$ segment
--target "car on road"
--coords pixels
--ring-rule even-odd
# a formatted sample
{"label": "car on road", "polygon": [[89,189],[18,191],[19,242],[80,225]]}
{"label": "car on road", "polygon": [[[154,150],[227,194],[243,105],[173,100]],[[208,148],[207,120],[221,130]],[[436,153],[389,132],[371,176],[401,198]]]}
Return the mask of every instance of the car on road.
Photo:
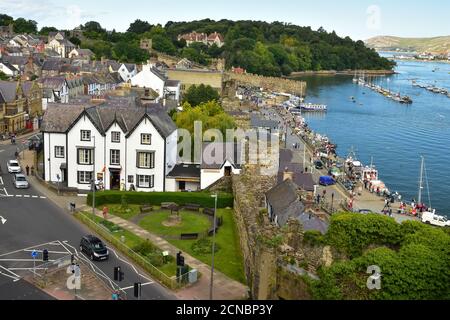
{"label": "car on road", "polygon": [[22,171],[22,170],[17,160],[9,160],[7,164],[8,172],[11,173],[21,173]]}
{"label": "car on road", "polygon": [[450,227],[450,219],[449,221],[446,217],[435,214],[435,212],[425,212],[423,213],[422,214],[422,221],[423,223],[430,224],[435,226],[446,227]]}
{"label": "car on road", "polygon": [[109,259],[109,251],[100,239],[92,235],[88,235],[88,236],[83,237],[80,242],[80,251],[83,252],[88,255],[88,256],[92,261],[96,260],[100,261]]}
{"label": "car on road", "polygon": [[322,170],[324,167],[323,163],[320,161],[318,160],[314,162],[314,165],[317,170]]}
{"label": "car on road", "polygon": [[14,179],[14,184],[15,188],[20,189],[27,189],[29,188],[29,184],[26,178],[23,174],[15,174]]}
{"label": "car on road", "polygon": [[336,184],[336,182],[332,177],[328,176],[321,176],[319,180],[319,184],[322,186],[331,186]]}

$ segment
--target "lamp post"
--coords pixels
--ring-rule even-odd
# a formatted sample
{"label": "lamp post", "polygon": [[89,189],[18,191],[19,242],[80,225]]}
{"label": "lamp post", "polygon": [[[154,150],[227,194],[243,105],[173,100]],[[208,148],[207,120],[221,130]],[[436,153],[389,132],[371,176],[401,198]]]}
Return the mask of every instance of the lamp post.
{"label": "lamp post", "polygon": [[93,195],[92,212],[95,217],[95,201],[96,183],[96,172],[95,163],[95,159],[96,143],[95,136],[93,136],[94,143],[93,156],[93,180],[92,178]]}
{"label": "lamp post", "polygon": [[213,231],[213,235],[212,254],[211,275],[210,286],[210,300],[213,300],[213,288],[214,268],[215,249],[215,245],[216,229],[217,227],[216,223],[217,219],[216,217],[217,215],[217,208],[218,194],[216,193],[217,194],[210,196],[214,198],[215,198],[215,203],[214,216],[214,220],[213,225],[214,223]]}

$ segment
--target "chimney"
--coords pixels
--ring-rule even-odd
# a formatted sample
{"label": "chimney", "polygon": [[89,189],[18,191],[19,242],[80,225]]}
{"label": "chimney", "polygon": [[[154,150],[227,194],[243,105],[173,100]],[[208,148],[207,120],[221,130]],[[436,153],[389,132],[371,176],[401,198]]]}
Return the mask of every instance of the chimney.
{"label": "chimney", "polygon": [[290,172],[287,167],[286,167],[283,173],[283,181],[285,181],[289,179],[292,181],[293,181],[293,172]]}

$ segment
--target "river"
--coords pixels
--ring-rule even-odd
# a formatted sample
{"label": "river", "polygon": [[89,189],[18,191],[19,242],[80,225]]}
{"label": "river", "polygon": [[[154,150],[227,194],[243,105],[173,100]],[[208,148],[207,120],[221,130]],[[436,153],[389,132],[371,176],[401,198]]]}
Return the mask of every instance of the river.
{"label": "river", "polygon": [[[450,216],[450,98],[444,95],[430,92],[424,89],[412,86],[412,80],[422,83],[432,84],[450,90],[450,64],[412,61],[397,61],[398,65],[396,69],[397,74],[377,80],[382,86],[411,97],[415,103],[411,105],[404,105],[393,101],[367,88],[354,84],[350,76],[309,76],[298,78],[307,81],[308,86],[306,102],[328,104],[328,114],[304,114],[308,124],[314,131],[327,135],[338,147],[338,154],[345,158],[353,146],[359,159],[365,164],[370,164],[372,157],[374,164],[380,172],[380,179],[384,181],[390,190],[399,192],[406,201],[417,199],[421,160],[420,155],[425,156],[426,173],[429,189],[425,183],[423,202],[430,205],[428,190],[430,195],[431,205],[440,214]],[[350,97],[355,97],[356,103],[351,102]]]}

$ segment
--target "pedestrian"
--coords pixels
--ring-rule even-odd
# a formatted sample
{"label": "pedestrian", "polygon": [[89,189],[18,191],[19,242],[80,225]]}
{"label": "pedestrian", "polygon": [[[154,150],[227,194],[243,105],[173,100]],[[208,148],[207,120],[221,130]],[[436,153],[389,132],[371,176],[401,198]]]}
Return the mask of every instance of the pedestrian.
{"label": "pedestrian", "polygon": [[106,221],[108,214],[108,212],[109,210],[107,206],[104,206],[103,211],[103,216]]}
{"label": "pedestrian", "polygon": [[27,176],[29,176],[30,170],[30,168],[27,164],[26,168],[26,172]]}

